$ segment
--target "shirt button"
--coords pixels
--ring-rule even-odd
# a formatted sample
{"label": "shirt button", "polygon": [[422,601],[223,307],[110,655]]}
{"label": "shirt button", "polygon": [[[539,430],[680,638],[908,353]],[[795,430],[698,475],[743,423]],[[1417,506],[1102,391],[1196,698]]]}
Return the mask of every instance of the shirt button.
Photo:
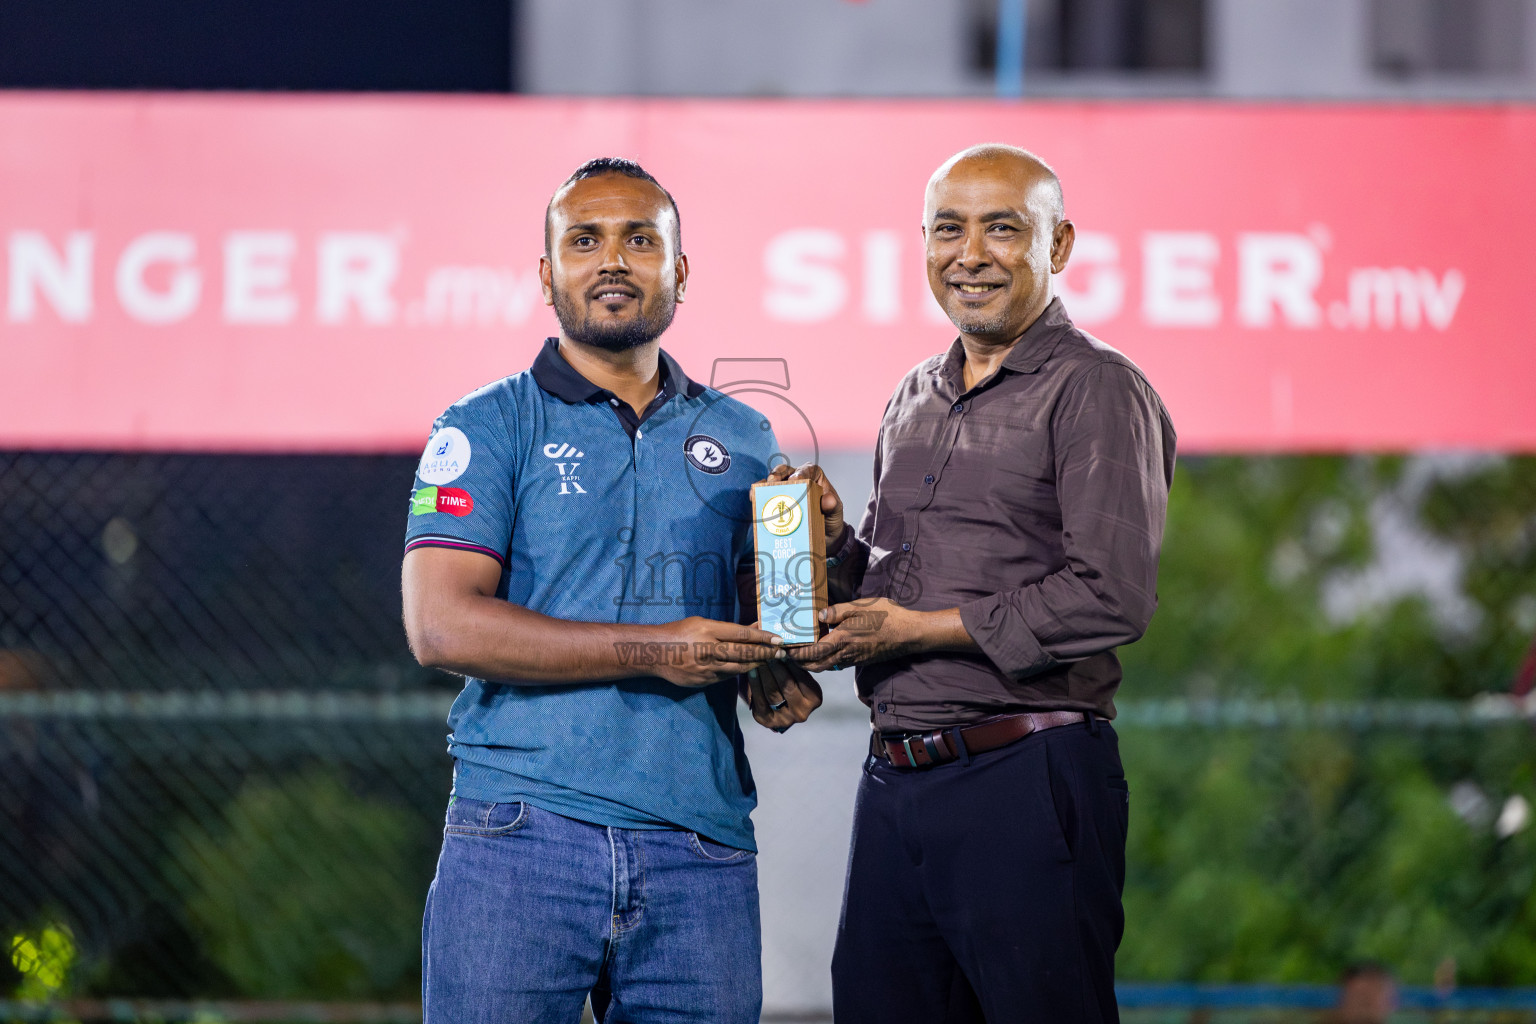
{"label": "shirt button", "polygon": [[963,411],[964,406],[964,402],[957,402],[952,406],[952,411],[958,413]]}
{"label": "shirt button", "polygon": [[615,398],[610,400],[610,404],[616,408],[619,404],[619,400]]}
{"label": "shirt button", "polygon": [[643,432],[637,429],[636,434],[636,439],[643,439]]}
{"label": "shirt button", "polygon": [[931,484],[934,482],[935,478],[932,474],[925,476],[924,481],[925,484]]}
{"label": "shirt button", "polygon": [[911,544],[908,542],[902,542],[902,551],[906,552],[911,550]]}
{"label": "shirt button", "polygon": [[880,713],[886,713],[887,709],[887,705],[883,702],[882,702],[877,705],[877,711]]}

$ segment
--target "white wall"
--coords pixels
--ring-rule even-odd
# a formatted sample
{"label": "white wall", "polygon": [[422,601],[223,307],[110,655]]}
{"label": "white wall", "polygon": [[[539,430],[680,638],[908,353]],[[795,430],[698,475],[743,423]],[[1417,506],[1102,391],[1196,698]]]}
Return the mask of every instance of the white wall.
{"label": "white wall", "polygon": [[1514,73],[1482,75],[1432,74],[1396,80],[1379,76],[1372,66],[1370,0],[1208,0],[1210,55],[1209,95],[1230,98],[1425,100],[1536,99],[1536,0],[1515,0],[1524,6],[1524,45],[1500,49],[1524,49],[1524,66]]}
{"label": "white wall", "polygon": [[523,91],[546,94],[726,95],[796,96],[807,95],[958,95],[971,88],[966,68],[968,24],[961,0],[580,0],[523,0],[519,30]]}
{"label": "white wall", "polygon": [[1350,95],[1372,87],[1369,67],[1368,14],[1364,0],[1288,0],[1280,4],[1270,0],[1212,0],[1209,26],[1211,83],[1215,93],[1237,97]]}

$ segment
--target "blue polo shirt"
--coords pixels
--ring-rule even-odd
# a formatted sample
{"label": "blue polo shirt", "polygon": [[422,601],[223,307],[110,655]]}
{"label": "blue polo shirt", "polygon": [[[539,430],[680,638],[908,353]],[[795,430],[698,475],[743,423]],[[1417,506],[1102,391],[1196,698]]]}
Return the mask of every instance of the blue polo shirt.
{"label": "blue polo shirt", "polygon": [[[695,615],[737,622],[736,570],[752,560],[750,485],[766,476],[777,447],[769,422],[745,404],[689,380],[671,356],[661,352],[663,387],[641,415],[579,374],[563,359],[552,337],[529,370],[488,385],[459,400],[437,420],[417,472],[408,519],[406,551],[425,544],[474,551],[496,559],[504,568],[499,597],[555,618],[590,622],[660,624]],[[749,814],[757,801],[736,715],[733,682],[684,689],[644,672],[663,652],[638,646],[618,652],[637,666],[635,676],[614,682],[555,685],[469,679],[450,711],[449,749],[456,759],[454,795],[495,802],[522,801],[581,821],[631,828],[685,828],[737,849],[756,849]]]}

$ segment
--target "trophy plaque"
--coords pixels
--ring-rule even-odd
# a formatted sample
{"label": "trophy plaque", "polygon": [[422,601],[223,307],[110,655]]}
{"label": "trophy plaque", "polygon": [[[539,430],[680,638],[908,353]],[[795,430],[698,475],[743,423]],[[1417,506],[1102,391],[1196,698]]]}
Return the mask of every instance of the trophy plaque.
{"label": "trophy plaque", "polygon": [[827,576],[824,531],[820,487],[812,481],[800,480],[758,483],[752,487],[759,629],[778,635],[786,645],[813,644],[823,633],[818,614],[827,604]]}

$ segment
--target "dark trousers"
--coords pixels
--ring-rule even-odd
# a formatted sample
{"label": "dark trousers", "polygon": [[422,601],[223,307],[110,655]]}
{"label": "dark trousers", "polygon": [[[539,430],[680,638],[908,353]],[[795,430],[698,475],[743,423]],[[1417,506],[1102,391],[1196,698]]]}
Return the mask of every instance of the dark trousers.
{"label": "dark trousers", "polygon": [[843,909],[832,966],[834,1018],[838,1024],[890,1021],[1091,1024],[1118,1021],[1113,964],[1123,930],[1122,898],[1129,796],[1112,727],[1099,721],[1044,730],[997,750],[927,769],[903,769],[870,757],[859,786]]}

